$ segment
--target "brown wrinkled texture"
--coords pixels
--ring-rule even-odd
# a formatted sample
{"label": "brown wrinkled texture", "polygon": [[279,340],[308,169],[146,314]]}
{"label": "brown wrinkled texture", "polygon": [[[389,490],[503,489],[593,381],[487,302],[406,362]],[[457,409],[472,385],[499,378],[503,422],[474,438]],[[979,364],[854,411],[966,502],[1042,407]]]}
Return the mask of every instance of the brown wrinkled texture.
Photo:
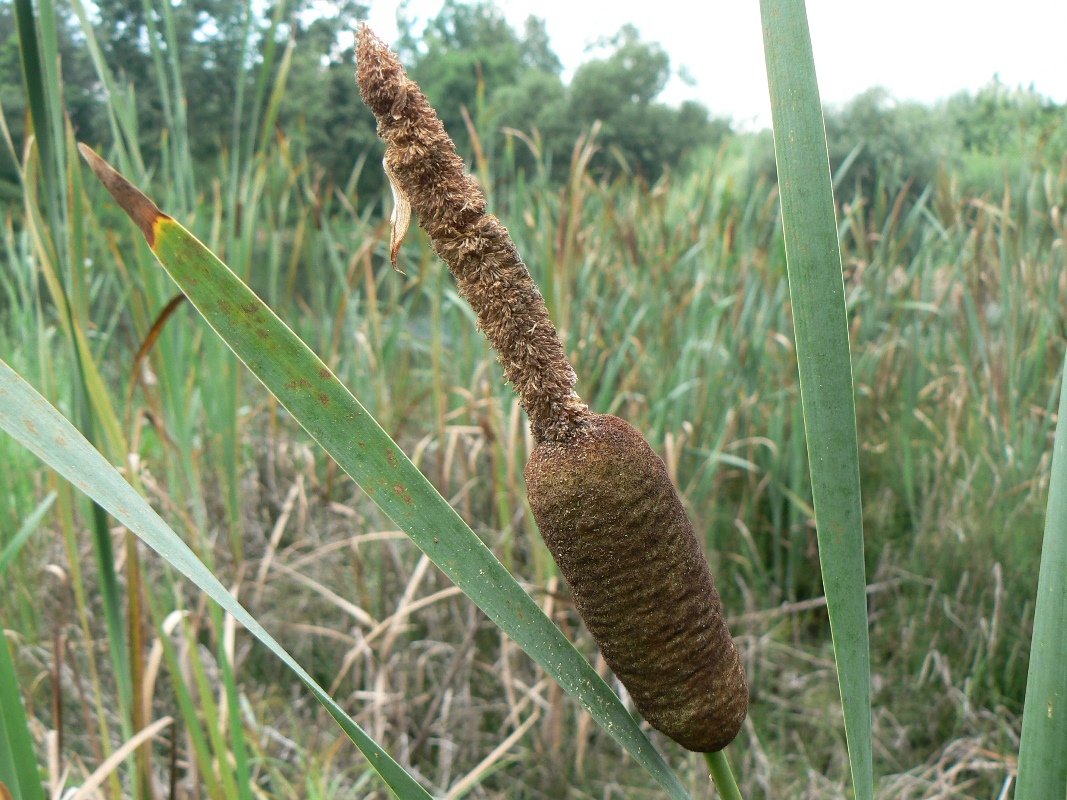
{"label": "brown wrinkled texture", "polygon": [[[455,278],[461,295],[469,302],[530,418],[537,445],[525,470],[530,504],[542,535],[573,592],[576,605],[607,661],[649,723],[691,751],[719,751],[735,738],[747,713],[748,695],[744,670],[726,625],[707,561],[663,462],[633,427],[616,417],[592,414],[575,393],[576,378],[539,292],[502,224],[486,211],[486,201],[465,169],[433,108],[404,71],[396,56],[364,26],[357,35],[358,80],[362,97],[378,118],[378,135],[387,142],[385,166],[395,193],[400,191]],[[394,228],[393,249],[404,231]]]}
{"label": "brown wrinkled texture", "polygon": [[735,738],[747,713],[748,693],[744,670],[724,620],[720,599],[696,535],[663,463],[637,430],[616,416],[594,415],[590,426],[568,442],[539,442],[525,471],[530,504],[543,537],[573,593],[577,608],[611,668],[628,690],[639,712],[651,725],[692,751],[718,752]]}
{"label": "brown wrinkled texture", "polygon": [[454,276],[460,293],[476,312],[480,329],[485,333],[527,413],[536,439],[565,440],[583,425],[590,413],[575,392],[576,379],[541,295],[506,230],[496,217],[486,213],[486,200],[466,171],[437,115],[415,83],[407,75],[397,57],[364,25],[357,35],[357,79],[362,97],[378,119],[378,134],[387,144],[385,169],[405,196],[436,251]]}

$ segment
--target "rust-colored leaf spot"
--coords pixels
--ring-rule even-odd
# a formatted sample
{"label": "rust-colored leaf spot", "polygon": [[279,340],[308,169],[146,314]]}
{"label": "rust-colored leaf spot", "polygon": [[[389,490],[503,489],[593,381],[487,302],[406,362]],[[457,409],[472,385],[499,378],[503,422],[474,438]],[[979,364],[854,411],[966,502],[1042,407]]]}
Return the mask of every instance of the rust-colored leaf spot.
{"label": "rust-colored leaf spot", "polygon": [[64,437],[58,434],[55,438],[56,443],[61,446],[65,446],[67,443]]}
{"label": "rust-colored leaf spot", "polygon": [[386,459],[390,467],[394,469],[396,468],[398,463],[396,453],[390,449],[386,449]]}
{"label": "rust-colored leaf spot", "polygon": [[256,333],[258,337],[265,340],[270,338],[271,335],[268,329],[262,328],[257,328]]}
{"label": "rust-colored leaf spot", "polygon": [[26,429],[31,433],[36,433],[36,427],[34,423],[31,419],[27,418],[23,420]]}
{"label": "rust-colored leaf spot", "polygon": [[255,300],[248,303],[241,305],[241,310],[250,315],[256,315],[262,308],[262,304]]}
{"label": "rust-colored leaf spot", "polygon": [[287,390],[291,391],[295,391],[300,386],[297,380],[293,380],[285,383],[284,386]]}
{"label": "rust-colored leaf spot", "polygon": [[158,222],[171,219],[168,215],[164,214],[147,196],[134,186],[108,163],[86,145],[79,143],[78,148],[98,178],[120,206],[139,227],[150,247],[155,248],[156,231],[155,227]]}
{"label": "rust-colored leaf spot", "polygon": [[329,396],[325,393],[318,393],[317,398],[321,405],[326,406],[330,404],[331,400]]}
{"label": "rust-colored leaf spot", "polygon": [[320,368],[319,373],[319,377],[325,379],[332,379],[333,375],[330,370],[324,367],[325,368]]}

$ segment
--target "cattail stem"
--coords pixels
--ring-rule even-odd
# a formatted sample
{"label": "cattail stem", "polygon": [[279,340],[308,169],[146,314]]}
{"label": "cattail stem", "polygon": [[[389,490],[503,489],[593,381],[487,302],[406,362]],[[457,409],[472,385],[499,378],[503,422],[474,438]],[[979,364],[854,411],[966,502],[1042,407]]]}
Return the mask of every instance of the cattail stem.
{"label": "cattail stem", "polygon": [[704,753],[705,759],[709,769],[712,780],[721,800],[743,800],[743,799],[723,750],[714,752]]}
{"label": "cattail stem", "polygon": [[486,212],[486,200],[465,168],[435,111],[391,51],[364,24],[357,36],[358,81],[361,95],[378,120],[378,134],[387,144],[385,167],[396,201],[392,247],[394,258],[412,210],[456,280],[460,293],[475,310],[480,328],[487,337],[529,417],[536,441],[568,441],[589,425],[591,414],[574,390],[577,381],[543,299],[506,230],[496,217]]}

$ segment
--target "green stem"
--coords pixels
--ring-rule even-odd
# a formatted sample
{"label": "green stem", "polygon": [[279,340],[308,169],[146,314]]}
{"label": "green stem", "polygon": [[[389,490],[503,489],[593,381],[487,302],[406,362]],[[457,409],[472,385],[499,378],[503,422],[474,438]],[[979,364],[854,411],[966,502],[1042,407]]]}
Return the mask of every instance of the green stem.
{"label": "green stem", "polygon": [[723,751],[704,754],[710,772],[711,778],[721,800],[743,800],[742,796],[735,780],[728,762]]}

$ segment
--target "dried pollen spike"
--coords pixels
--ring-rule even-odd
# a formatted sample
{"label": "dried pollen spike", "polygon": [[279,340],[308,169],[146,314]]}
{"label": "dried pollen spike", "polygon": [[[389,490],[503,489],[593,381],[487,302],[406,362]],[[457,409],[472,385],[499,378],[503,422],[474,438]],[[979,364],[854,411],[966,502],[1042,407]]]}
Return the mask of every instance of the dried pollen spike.
{"label": "dried pollen spike", "polygon": [[358,80],[361,94],[378,119],[378,134],[388,143],[384,164],[394,191],[407,202],[455,278],[461,295],[469,302],[529,416],[536,444],[525,472],[530,503],[540,532],[573,592],[576,605],[607,661],[650,724],[692,751],[718,751],[734,739],[747,713],[748,695],[744,671],[730,635],[706,559],[665,466],[637,430],[616,417],[591,413],[575,392],[576,379],[542,298],[502,224],[486,211],[486,200],[471,180],[435,112],[391,51],[364,25],[357,37]]}

